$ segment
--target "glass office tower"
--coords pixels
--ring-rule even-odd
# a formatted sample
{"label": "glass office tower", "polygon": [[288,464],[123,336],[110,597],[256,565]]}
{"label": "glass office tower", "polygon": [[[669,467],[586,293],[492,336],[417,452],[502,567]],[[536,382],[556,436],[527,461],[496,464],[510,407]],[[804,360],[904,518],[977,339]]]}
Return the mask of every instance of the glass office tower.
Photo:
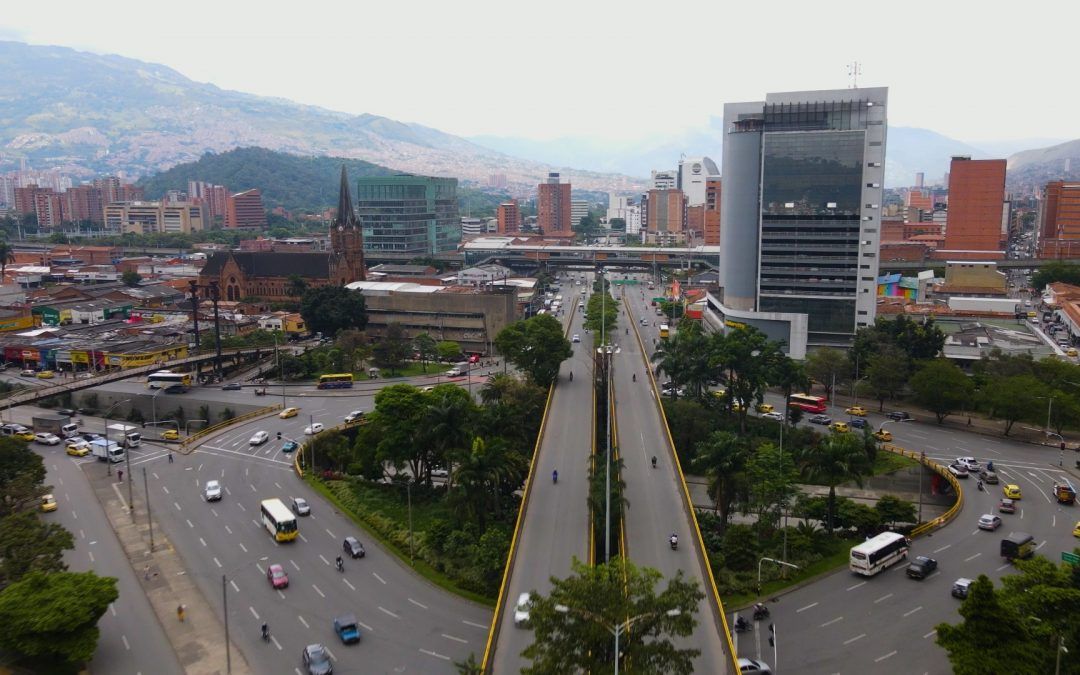
{"label": "glass office tower", "polygon": [[423,256],[456,249],[461,239],[461,231],[456,190],[457,178],[440,178],[405,174],[401,175],[363,177],[358,180],[357,201],[357,216],[362,228],[365,251],[395,252]]}

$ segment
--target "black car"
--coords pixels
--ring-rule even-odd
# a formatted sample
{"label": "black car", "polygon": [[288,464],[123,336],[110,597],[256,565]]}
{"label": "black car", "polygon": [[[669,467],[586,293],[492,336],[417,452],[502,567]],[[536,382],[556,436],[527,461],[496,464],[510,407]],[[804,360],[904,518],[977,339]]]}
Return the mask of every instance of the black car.
{"label": "black car", "polygon": [[937,560],[924,556],[917,556],[914,560],[910,562],[906,569],[907,576],[911,578],[920,580],[924,579],[937,569]]}
{"label": "black car", "polygon": [[56,410],[57,414],[68,417],[73,417],[77,414],[76,410],[63,408]]}
{"label": "black car", "polygon": [[823,414],[817,414],[808,418],[808,422],[815,424],[828,425],[832,423],[831,417]]}
{"label": "black car", "polygon": [[100,435],[95,433],[83,433],[79,436],[88,442],[104,438]]}
{"label": "black car", "polygon": [[886,416],[892,420],[898,421],[911,420],[912,418],[910,414],[905,411],[890,411]]}
{"label": "black car", "polygon": [[365,550],[361,543],[354,537],[349,536],[344,539],[343,548],[346,554],[353,558],[363,558],[366,554]]}
{"label": "black car", "polygon": [[223,391],[237,391],[242,389],[241,383],[233,382],[231,383],[225,384],[222,388]]}

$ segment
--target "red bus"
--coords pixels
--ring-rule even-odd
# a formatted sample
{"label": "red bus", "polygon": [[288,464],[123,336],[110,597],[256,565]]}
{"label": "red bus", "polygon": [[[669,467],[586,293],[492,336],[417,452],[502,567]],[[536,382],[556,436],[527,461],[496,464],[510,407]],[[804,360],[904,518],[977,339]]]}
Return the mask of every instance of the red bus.
{"label": "red bus", "polygon": [[817,414],[825,413],[827,409],[827,400],[823,397],[810,395],[804,393],[794,394],[788,399],[788,408],[798,408],[808,413]]}

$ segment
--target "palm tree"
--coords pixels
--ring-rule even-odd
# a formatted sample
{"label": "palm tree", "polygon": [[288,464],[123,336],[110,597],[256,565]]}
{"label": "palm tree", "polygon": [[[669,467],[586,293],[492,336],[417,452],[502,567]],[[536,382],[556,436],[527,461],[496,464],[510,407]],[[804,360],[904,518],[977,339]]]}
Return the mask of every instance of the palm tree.
{"label": "palm tree", "polygon": [[502,443],[498,441],[488,444],[482,439],[478,437],[473,440],[471,451],[464,455],[453,472],[458,487],[464,494],[463,504],[469,515],[476,520],[481,532],[485,531],[488,513],[498,514],[499,510],[499,495],[503,488],[517,488],[528,469],[528,461],[522,456],[510,450]]}
{"label": "palm tree", "polygon": [[738,436],[729,432],[714,432],[708,439],[697,446],[698,454],[693,463],[694,469],[703,472],[710,479],[709,492],[714,501],[714,509],[721,519],[721,528],[726,528],[731,514],[731,508],[744,481],[743,471],[750,454],[750,446],[748,438]]}
{"label": "palm tree", "polygon": [[[472,408],[468,399],[459,395],[452,396],[443,395],[434,403],[428,406],[424,414],[424,428],[433,450],[432,459],[450,469],[456,455],[466,447],[471,434]],[[431,478],[431,466],[426,466],[424,479],[430,486]],[[454,487],[452,481],[448,487]]]}
{"label": "palm tree", "polygon": [[854,434],[833,432],[816,447],[808,446],[799,453],[799,462],[804,475],[812,482],[829,486],[826,529],[831,535],[834,526],[836,498],[835,490],[836,486],[851,481],[862,487],[862,477],[869,473],[870,466],[863,448],[862,438]]}
{"label": "palm tree", "polygon": [[517,384],[515,378],[508,374],[500,373],[491,376],[488,380],[482,387],[480,391],[480,395],[481,401],[486,405],[504,402],[510,392]]}
{"label": "palm tree", "polygon": [[6,240],[0,238],[0,284],[6,279],[6,265],[15,262],[13,246]]}

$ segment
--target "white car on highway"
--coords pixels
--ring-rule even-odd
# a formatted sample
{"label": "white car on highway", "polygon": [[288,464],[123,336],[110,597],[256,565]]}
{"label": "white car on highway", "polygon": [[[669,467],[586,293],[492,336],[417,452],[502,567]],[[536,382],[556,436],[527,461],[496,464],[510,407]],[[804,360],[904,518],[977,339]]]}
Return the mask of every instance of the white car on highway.
{"label": "white car on highway", "polygon": [[205,484],[204,493],[204,499],[207,501],[220,501],[222,497],[222,488],[220,484],[217,480],[210,480]]}
{"label": "white car on highway", "polygon": [[61,440],[59,437],[51,433],[45,432],[40,432],[35,434],[35,442],[52,446],[60,444]]}
{"label": "white car on highway", "polygon": [[528,625],[530,614],[531,594],[526,592],[520,594],[514,611],[514,622],[516,627],[524,627]]}
{"label": "white car on highway", "polygon": [[255,433],[249,440],[249,445],[255,446],[265,443],[269,440],[269,435],[267,431],[260,430]]}
{"label": "white car on highway", "polygon": [[319,433],[325,429],[324,423],[316,422],[304,428],[304,434],[309,435],[314,435]]}
{"label": "white car on highway", "polygon": [[956,463],[966,468],[970,472],[976,472],[980,470],[981,466],[979,462],[973,457],[960,457],[956,459]]}
{"label": "white car on highway", "polygon": [[363,418],[364,414],[363,410],[354,410],[347,414],[344,418],[344,423],[350,423],[358,421]]}

